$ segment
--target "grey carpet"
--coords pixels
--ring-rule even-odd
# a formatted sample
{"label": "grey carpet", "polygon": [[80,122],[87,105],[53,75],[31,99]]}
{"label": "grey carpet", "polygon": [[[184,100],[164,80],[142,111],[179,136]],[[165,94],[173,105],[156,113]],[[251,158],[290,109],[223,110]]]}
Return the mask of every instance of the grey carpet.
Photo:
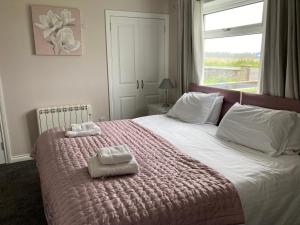
{"label": "grey carpet", "polygon": [[46,225],[47,223],[44,214],[38,174],[34,161],[29,161],[6,165],[0,165],[0,225]]}

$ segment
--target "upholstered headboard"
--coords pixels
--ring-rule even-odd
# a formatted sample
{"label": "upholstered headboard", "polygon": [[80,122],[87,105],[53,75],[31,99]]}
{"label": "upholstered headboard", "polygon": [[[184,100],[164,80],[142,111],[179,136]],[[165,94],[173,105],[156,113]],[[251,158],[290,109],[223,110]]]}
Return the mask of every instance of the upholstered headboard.
{"label": "upholstered headboard", "polygon": [[300,100],[294,100],[286,98],[255,94],[223,89],[199,85],[195,84],[190,84],[190,91],[193,92],[214,93],[218,93],[223,96],[224,96],[224,100],[220,117],[219,122],[229,109],[237,102],[241,104],[258,106],[266,108],[282,110],[293,111],[300,113]]}
{"label": "upholstered headboard", "polygon": [[224,99],[222,108],[219,120],[220,121],[226,113],[231,107],[231,106],[237,102],[240,102],[241,93],[238,91],[229,90],[216,88],[213,87],[203,86],[195,84],[191,84],[190,87],[190,91],[193,92],[213,93],[218,93],[223,96],[224,96]]}
{"label": "upholstered headboard", "polygon": [[298,100],[294,100],[286,98],[277,97],[266,95],[262,95],[247,93],[242,93],[241,96],[241,104],[248,105],[253,105],[262,107],[266,108],[282,110],[294,111],[300,113],[300,101]]}

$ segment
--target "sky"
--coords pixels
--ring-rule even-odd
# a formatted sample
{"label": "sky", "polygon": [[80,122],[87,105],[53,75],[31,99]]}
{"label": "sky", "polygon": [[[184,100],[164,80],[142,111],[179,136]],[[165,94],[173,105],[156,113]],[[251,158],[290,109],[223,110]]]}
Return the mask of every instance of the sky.
{"label": "sky", "polygon": [[[205,16],[205,30],[221,29],[239,26],[251,24],[262,23],[263,7],[263,2],[223,11],[216,13],[210,14]],[[261,46],[262,34],[255,34],[254,35],[240,36],[223,38],[213,39],[205,39],[205,52],[223,52],[238,53],[247,52],[256,53],[261,51]]]}
{"label": "sky", "polygon": [[245,52],[250,53],[259,53],[261,50],[261,45],[262,35],[260,34],[256,34],[254,35],[238,36],[234,37],[230,37],[214,39],[206,39],[205,42],[205,52],[222,52],[237,53],[241,53]]}

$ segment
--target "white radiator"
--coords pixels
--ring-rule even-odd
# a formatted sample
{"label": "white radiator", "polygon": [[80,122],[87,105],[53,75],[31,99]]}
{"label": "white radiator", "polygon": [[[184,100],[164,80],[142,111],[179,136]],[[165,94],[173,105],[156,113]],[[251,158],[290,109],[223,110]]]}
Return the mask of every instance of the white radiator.
{"label": "white radiator", "polygon": [[38,122],[39,134],[51,128],[69,128],[71,124],[77,123],[81,123],[91,121],[92,114],[92,110],[91,105],[84,105],[80,104],[82,105],[70,105],[51,107],[41,108],[37,109],[37,118]]}

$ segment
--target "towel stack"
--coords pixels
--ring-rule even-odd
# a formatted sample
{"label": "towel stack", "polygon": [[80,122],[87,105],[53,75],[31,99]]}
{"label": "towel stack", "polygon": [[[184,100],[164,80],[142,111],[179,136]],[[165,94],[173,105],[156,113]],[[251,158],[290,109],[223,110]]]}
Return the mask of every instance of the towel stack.
{"label": "towel stack", "polygon": [[88,169],[90,174],[92,178],[103,177],[115,176],[119,175],[132,174],[138,173],[138,165],[135,159],[131,154],[129,150],[127,145],[118,145],[120,146],[115,146],[97,149],[97,155],[91,158],[88,163]]}
{"label": "towel stack", "polygon": [[101,129],[93,122],[84,122],[86,123],[78,124],[71,124],[71,130],[67,131],[66,132],[65,136],[70,137],[81,137],[97,135],[101,134]]}

